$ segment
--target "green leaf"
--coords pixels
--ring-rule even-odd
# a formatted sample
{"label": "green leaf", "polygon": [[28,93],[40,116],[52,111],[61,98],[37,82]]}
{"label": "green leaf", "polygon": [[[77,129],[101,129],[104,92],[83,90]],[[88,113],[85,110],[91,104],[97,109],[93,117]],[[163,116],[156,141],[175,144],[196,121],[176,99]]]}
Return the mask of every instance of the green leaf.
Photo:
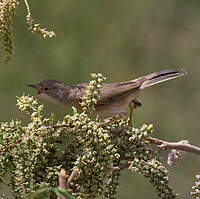
{"label": "green leaf", "polygon": [[76,115],[78,113],[76,108],[72,106],[73,115]]}
{"label": "green leaf", "polygon": [[53,193],[54,195],[55,193],[53,191],[54,188],[42,188],[44,189],[40,189],[35,192],[31,194],[28,194],[27,198],[30,199],[38,199],[46,197],[44,198],[46,199],[50,199]]}
{"label": "green leaf", "polygon": [[68,191],[60,188],[53,188],[54,194],[55,192],[57,196],[61,196],[60,195],[65,197],[67,199],[75,199],[72,195],[67,192]]}
{"label": "green leaf", "polygon": [[45,198],[45,199],[49,199],[52,198],[52,193],[56,194],[58,196],[63,196],[67,199],[76,199],[70,194],[69,194],[67,190],[62,189],[58,188],[54,188],[50,187],[51,188],[45,188],[37,190],[36,192],[28,196],[27,198],[32,199],[37,199],[46,197]]}

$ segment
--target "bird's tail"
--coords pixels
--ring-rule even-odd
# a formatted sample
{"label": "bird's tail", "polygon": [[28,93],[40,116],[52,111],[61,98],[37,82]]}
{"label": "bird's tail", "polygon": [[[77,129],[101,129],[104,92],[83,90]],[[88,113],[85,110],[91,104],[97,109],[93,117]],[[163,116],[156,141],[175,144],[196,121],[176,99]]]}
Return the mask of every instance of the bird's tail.
{"label": "bird's tail", "polygon": [[141,84],[140,89],[144,89],[145,88],[159,83],[162,82],[179,77],[185,75],[187,72],[185,70],[181,69],[168,69],[166,70],[162,70],[162,71],[150,74],[137,79],[137,80],[142,83]]}

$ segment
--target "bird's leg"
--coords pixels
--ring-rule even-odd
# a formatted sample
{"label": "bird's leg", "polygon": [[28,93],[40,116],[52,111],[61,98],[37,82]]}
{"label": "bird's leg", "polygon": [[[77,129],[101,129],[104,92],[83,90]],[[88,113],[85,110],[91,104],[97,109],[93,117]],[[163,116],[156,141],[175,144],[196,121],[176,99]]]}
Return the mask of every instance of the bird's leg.
{"label": "bird's leg", "polygon": [[130,114],[128,123],[131,128],[132,126],[132,124],[133,112],[135,108],[140,107],[142,106],[141,102],[136,99],[135,99],[131,101],[129,105],[130,109]]}
{"label": "bird's leg", "polygon": [[132,124],[133,112],[135,107],[134,102],[135,101],[131,101],[129,105],[130,109],[129,121],[128,122],[129,126],[132,127],[133,125]]}

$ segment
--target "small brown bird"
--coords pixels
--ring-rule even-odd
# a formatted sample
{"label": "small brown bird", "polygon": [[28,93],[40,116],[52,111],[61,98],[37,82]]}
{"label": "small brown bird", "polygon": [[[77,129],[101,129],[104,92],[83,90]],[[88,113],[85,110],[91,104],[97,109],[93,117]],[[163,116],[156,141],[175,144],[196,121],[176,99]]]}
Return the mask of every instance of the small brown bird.
{"label": "small brown bird", "polygon": [[[168,70],[163,70],[159,72],[154,73],[132,80],[124,82],[106,84],[108,83],[103,83],[100,92],[99,100],[95,106],[95,110],[92,115],[93,117],[98,116],[103,119],[108,118],[113,116],[117,116],[120,118],[126,118],[126,109],[129,105],[130,109],[130,126],[132,122],[131,120],[132,118],[133,108],[136,108],[137,106],[141,106],[141,104],[136,98],[139,92],[145,88],[156,84],[165,81],[179,77],[185,75],[186,71],[182,69],[166,69]],[[80,105],[81,99],[84,95],[84,91],[88,85],[88,83],[84,83],[72,86],[67,85],[56,80],[44,80],[37,84],[33,85],[27,85],[37,89],[38,92],[36,96],[41,97],[53,102],[76,107],[79,112],[82,110]]]}

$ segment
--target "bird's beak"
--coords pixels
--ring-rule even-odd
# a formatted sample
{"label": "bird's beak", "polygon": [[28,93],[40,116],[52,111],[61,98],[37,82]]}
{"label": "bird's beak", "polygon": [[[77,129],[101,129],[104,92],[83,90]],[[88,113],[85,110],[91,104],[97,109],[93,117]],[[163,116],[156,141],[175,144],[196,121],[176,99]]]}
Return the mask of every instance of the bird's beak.
{"label": "bird's beak", "polygon": [[30,84],[26,86],[31,87],[37,89],[37,86],[36,85],[32,85]]}
{"label": "bird's beak", "polygon": [[40,92],[37,86],[36,85],[32,85],[30,84],[26,86],[31,87],[37,89],[38,92],[34,95],[32,96],[35,97],[39,97],[40,96]]}

